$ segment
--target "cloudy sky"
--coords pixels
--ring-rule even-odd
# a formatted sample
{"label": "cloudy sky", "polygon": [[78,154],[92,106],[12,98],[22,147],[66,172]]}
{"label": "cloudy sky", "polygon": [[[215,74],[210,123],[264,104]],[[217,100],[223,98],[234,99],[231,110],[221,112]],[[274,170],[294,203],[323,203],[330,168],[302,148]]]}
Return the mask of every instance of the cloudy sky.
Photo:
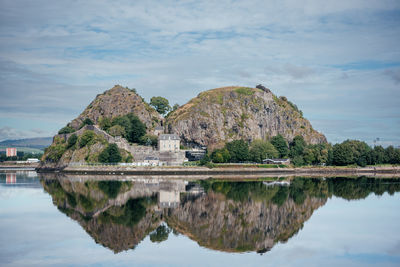
{"label": "cloudy sky", "polygon": [[284,95],[299,106],[315,128],[325,134],[330,142],[334,143],[349,139],[360,139],[372,144],[375,138],[379,138],[382,145],[400,144],[400,0],[292,1],[118,1],[37,1],[0,0],[0,140],[25,137],[50,136],[80,113],[96,95],[118,84],[136,89],[146,100],[159,95],[166,97],[172,103],[183,104],[203,90],[232,85],[251,86],[261,83],[268,87],[277,95]]}

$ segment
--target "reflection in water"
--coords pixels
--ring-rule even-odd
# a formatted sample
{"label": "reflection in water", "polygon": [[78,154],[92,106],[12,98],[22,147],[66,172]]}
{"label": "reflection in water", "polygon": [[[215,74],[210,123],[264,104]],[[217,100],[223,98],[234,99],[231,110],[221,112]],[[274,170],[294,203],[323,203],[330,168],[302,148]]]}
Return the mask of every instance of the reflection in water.
{"label": "reflection in water", "polygon": [[233,252],[256,251],[262,253],[268,251],[278,242],[285,242],[300,230],[316,209],[324,205],[329,197],[335,196],[350,200],[366,198],[371,192],[380,195],[386,192],[393,194],[400,191],[399,179],[383,179],[361,178],[356,179],[340,178],[325,179],[297,178],[290,180],[270,182],[255,181],[251,182],[238,182],[214,180],[203,180],[196,182],[187,182],[183,180],[153,179],[144,179],[129,181],[106,180],[102,181],[86,179],[82,180],[67,177],[51,178],[42,177],[41,181],[45,190],[52,196],[53,202],[59,210],[78,222],[96,242],[117,252],[133,248],[149,234],[151,242],[161,242],[167,240],[171,232],[184,234],[202,246],[216,250]]}

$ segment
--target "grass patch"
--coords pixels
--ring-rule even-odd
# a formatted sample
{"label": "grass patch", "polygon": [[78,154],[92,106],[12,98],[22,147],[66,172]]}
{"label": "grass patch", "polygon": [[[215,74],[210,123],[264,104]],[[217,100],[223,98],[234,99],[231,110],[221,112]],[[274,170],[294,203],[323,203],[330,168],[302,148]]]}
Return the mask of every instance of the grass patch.
{"label": "grass patch", "polygon": [[254,94],[254,90],[252,88],[246,87],[241,87],[236,89],[235,88],[235,92],[242,95],[250,96]]}

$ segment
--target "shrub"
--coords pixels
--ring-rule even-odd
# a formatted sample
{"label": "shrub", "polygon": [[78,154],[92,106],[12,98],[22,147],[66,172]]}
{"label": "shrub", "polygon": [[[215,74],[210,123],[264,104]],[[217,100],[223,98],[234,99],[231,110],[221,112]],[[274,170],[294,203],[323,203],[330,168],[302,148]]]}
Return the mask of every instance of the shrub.
{"label": "shrub", "polygon": [[76,143],[78,139],[77,135],[76,134],[72,134],[68,139],[68,143],[67,148],[69,148],[73,147]]}
{"label": "shrub", "polygon": [[95,138],[95,134],[94,132],[90,130],[86,130],[82,135],[80,138],[80,143],[79,141],[80,147],[83,147],[87,145],[91,145],[93,142]]}
{"label": "shrub", "polygon": [[67,126],[63,127],[63,128],[59,130],[58,134],[67,134],[72,133],[76,131],[75,129],[69,126]]}
{"label": "shrub", "polygon": [[122,159],[118,146],[115,144],[109,144],[99,155],[99,161],[105,163],[117,163],[121,161]]}

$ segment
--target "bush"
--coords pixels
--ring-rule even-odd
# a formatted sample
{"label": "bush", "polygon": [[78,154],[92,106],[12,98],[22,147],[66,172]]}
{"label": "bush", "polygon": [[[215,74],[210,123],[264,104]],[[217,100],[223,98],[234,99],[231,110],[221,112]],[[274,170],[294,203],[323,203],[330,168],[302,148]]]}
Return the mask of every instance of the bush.
{"label": "bush", "polygon": [[79,141],[80,147],[83,147],[87,145],[91,145],[93,142],[95,138],[95,134],[94,132],[90,130],[86,130],[82,135],[80,138],[80,143]]}
{"label": "bush", "polygon": [[68,139],[68,143],[67,148],[69,148],[73,147],[76,143],[78,139],[77,135],[75,134],[71,135]]}
{"label": "bush", "polygon": [[147,134],[139,138],[139,143],[143,145],[156,147],[158,143],[158,137],[154,135],[151,135]]}
{"label": "bush", "polygon": [[47,160],[54,162],[58,161],[62,156],[64,153],[66,149],[66,146],[63,144],[54,144],[52,145],[46,149],[46,154],[47,152],[46,159]]}
{"label": "bush", "polygon": [[122,159],[118,146],[115,144],[110,144],[99,154],[99,158],[97,159],[101,162],[106,163],[117,163],[121,161]]}
{"label": "bush", "polygon": [[75,129],[69,126],[67,126],[63,127],[63,128],[59,130],[58,134],[67,134],[72,133],[76,131]]}
{"label": "bush", "polygon": [[122,126],[118,125],[115,125],[113,126],[106,131],[111,135],[115,137],[116,136],[125,136],[125,130]]}

